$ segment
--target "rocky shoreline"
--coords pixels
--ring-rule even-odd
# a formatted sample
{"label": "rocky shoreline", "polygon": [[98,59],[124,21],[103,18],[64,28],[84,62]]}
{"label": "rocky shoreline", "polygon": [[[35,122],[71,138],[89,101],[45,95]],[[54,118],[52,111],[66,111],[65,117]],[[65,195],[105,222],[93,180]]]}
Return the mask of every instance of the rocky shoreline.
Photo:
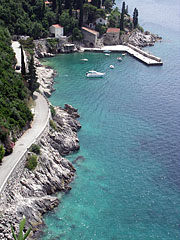
{"label": "rocky shoreline", "polygon": [[[66,104],[64,109],[58,107],[54,108],[56,113],[50,121],[50,125],[38,143],[40,145],[41,153],[38,157],[38,165],[32,172],[25,167],[25,162],[22,162],[16,171],[15,175],[8,184],[0,199],[0,239],[2,240],[7,239],[8,240],[12,239],[11,226],[14,226],[17,232],[20,221],[24,215],[27,221],[26,228],[31,227],[33,230],[29,239],[38,239],[40,232],[40,230],[44,224],[42,219],[42,215],[55,207],[60,203],[56,193],[60,191],[67,192],[71,189],[69,183],[75,178],[75,169],[71,163],[64,156],[68,154],[79,150],[80,147],[77,132],[81,127],[80,123],[75,119],[79,117],[78,110],[67,104]],[[36,66],[38,78],[41,85],[40,90],[47,96],[49,96],[53,90],[53,79],[56,73],[53,69],[41,65],[37,59],[36,62]],[[29,152],[28,151],[27,157],[33,153]]]}

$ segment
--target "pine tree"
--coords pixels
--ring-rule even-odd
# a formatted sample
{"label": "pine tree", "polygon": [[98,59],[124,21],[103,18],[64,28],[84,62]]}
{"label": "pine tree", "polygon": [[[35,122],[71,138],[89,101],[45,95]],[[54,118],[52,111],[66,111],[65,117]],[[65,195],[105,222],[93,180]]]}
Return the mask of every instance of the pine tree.
{"label": "pine tree", "polygon": [[39,87],[39,83],[37,81],[38,79],[36,73],[36,69],[34,65],[34,58],[32,54],[31,57],[28,69],[29,71],[27,75],[26,75],[29,86],[29,91],[30,89],[32,96],[34,92],[34,91],[38,89]]}
{"label": "pine tree", "polygon": [[83,4],[82,0],[79,0],[80,12],[79,23],[79,27],[82,27],[83,23]]}
{"label": "pine tree", "polygon": [[125,7],[125,2],[123,2],[122,7],[122,9],[120,21],[120,30],[122,30],[123,32],[124,28],[124,21]]}
{"label": "pine tree", "polygon": [[138,11],[135,7],[133,14],[133,20],[134,28],[136,28],[138,24]]}
{"label": "pine tree", "polygon": [[21,72],[24,77],[26,74],[26,70],[25,66],[24,55],[22,46],[20,47],[21,49]]}

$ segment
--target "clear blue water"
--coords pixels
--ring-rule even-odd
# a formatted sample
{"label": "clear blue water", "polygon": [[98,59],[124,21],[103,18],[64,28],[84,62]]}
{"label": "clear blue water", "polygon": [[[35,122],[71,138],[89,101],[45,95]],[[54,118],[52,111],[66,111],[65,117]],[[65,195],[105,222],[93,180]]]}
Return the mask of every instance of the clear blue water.
{"label": "clear blue water", "polygon": [[[72,161],[78,156],[84,156],[85,160],[76,164],[77,176],[72,185],[72,189],[67,195],[58,195],[62,202],[57,209],[45,215],[45,222],[47,226],[44,230],[42,240],[158,240],[169,240],[180,239],[180,110],[180,31],[179,27],[180,19],[178,15],[180,1],[131,0],[127,1],[130,11],[137,7],[142,14],[140,20],[144,28],[158,34],[163,37],[163,41],[150,48],[151,52],[163,59],[164,65],[160,67],[149,67],[126,55],[120,63],[115,59],[121,54],[112,54],[108,57],[103,54],[91,53],[62,55],[46,60],[47,63],[58,71],[55,86],[56,90],[50,99],[53,104],[58,105],[71,104],[79,109],[82,128],[78,134],[80,141],[81,148],[79,152],[67,157]],[[98,71],[107,72],[103,79],[86,79],[85,72],[93,68]],[[80,58],[89,58],[88,63],[82,64]],[[114,69],[109,68],[110,64],[116,65]],[[122,1],[116,1],[120,7]],[[156,14],[154,17],[153,10]],[[172,21],[168,20],[173,17]]]}

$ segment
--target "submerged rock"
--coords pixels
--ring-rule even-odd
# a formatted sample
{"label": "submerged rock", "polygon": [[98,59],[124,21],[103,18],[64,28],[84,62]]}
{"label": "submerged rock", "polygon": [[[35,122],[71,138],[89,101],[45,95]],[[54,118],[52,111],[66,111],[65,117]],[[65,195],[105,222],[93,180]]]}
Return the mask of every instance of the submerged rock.
{"label": "submerged rock", "polygon": [[79,162],[82,162],[86,159],[82,156],[78,156],[75,160],[72,161],[73,164],[75,164]]}

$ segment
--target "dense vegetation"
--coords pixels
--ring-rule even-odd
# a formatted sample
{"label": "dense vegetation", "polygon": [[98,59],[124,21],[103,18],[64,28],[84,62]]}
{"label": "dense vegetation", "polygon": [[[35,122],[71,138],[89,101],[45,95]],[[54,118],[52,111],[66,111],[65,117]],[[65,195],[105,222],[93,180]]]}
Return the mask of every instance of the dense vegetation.
{"label": "dense vegetation", "polygon": [[[84,14],[88,14],[88,21],[92,20],[92,18],[104,15],[110,11],[114,3],[114,0],[103,0],[102,3],[106,8],[106,12],[104,9],[99,9],[100,7],[101,0],[92,0],[92,4],[88,4],[88,0],[51,0],[49,4],[45,4],[45,0],[1,0],[0,11],[0,25],[7,26],[11,35],[28,35],[34,38],[47,37],[49,30],[49,26],[55,23],[59,23],[64,26],[65,34],[72,33],[74,28],[80,28],[83,24]],[[77,15],[75,10],[80,8],[80,15],[78,19]],[[76,38],[77,36],[77,29],[76,32]]]}
{"label": "dense vegetation", "polygon": [[0,58],[0,143],[4,145],[6,149],[6,154],[11,148],[10,140],[9,136],[11,131],[11,139],[16,136],[16,133],[20,132],[32,119],[32,114],[27,105],[27,88],[25,87],[23,79],[21,75],[16,73],[15,72],[13,67],[15,63],[15,58],[14,53],[11,47],[11,40],[10,35],[7,29],[0,27],[0,53],[1,51]]}

